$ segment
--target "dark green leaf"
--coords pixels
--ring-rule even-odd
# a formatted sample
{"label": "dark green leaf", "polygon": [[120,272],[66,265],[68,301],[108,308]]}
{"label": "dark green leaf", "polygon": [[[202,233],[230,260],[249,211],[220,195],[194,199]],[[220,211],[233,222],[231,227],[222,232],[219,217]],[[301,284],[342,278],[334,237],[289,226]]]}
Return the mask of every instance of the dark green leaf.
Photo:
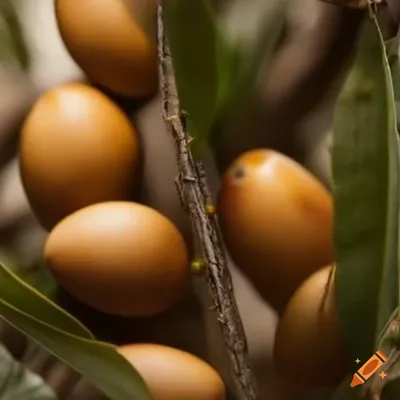
{"label": "dark green leaf", "polygon": [[132,366],[121,356],[115,351],[115,347],[104,343],[96,342],[90,332],[75,319],[51,301],[25,283],[13,273],[0,264],[0,316],[54,354],[63,361],[84,375],[109,397],[114,400],[124,400],[129,399],[148,400],[150,396],[142,379]]}
{"label": "dark green leaf", "polygon": [[33,263],[31,259],[28,262],[21,257],[14,251],[13,251],[8,247],[0,247],[0,264],[7,265],[10,270],[23,280],[23,281],[49,298],[52,299],[58,287],[57,283],[45,266],[43,260],[35,260]]}
{"label": "dark green leaf", "polygon": [[150,400],[151,397],[143,380],[131,365],[116,350],[115,346],[75,336],[44,323],[22,312],[0,298],[0,315],[18,329],[29,336],[64,362],[83,375],[112,400],[125,400],[129,399]]}
{"label": "dark green leaf", "polygon": [[[396,107],[397,115],[398,117],[400,114],[400,66],[399,59],[400,37],[396,36],[386,42],[386,46],[388,57],[389,64],[391,72],[394,89],[394,94],[396,103]],[[399,118],[397,118],[398,122],[399,123]],[[399,130],[399,125],[397,129]]]}
{"label": "dark green leaf", "polygon": [[78,321],[39,292],[33,288],[0,263],[0,298],[11,304],[16,308],[35,318],[51,325],[57,326],[60,329],[73,334],[90,339],[94,336]]}
{"label": "dark green leaf", "polygon": [[39,262],[31,266],[28,269],[20,271],[17,275],[25,282],[30,286],[37,290],[48,298],[53,300],[58,288],[58,284],[47,269]]}
{"label": "dark green leaf", "polygon": [[19,65],[25,69],[29,66],[29,57],[19,20],[14,6],[10,0],[1,0],[0,5],[0,60],[12,61],[16,61]]}
{"label": "dark green leaf", "polygon": [[[399,39],[397,36],[386,43],[386,49],[393,85],[393,91],[396,102],[400,99],[399,94],[400,82],[398,50],[399,46]],[[396,309],[386,325],[382,330],[381,336],[378,340],[378,345],[375,347],[387,355],[388,355],[395,346],[399,344],[399,339],[397,329],[391,329],[392,324],[398,320],[398,309]],[[362,386],[354,389],[349,386],[352,376],[348,376],[336,391],[335,396],[330,399],[333,400],[343,400],[360,399],[360,393],[366,392],[371,384],[371,380]],[[398,400],[399,379],[386,385],[383,392],[385,400]],[[354,363],[353,366],[353,372],[357,371],[360,366]],[[390,371],[391,375],[394,371]]]}
{"label": "dark green leaf", "polygon": [[385,43],[388,60],[392,76],[392,80],[394,84],[394,91],[396,100],[400,99],[400,89],[396,83],[399,82],[400,77],[399,62],[399,57],[400,37],[398,36],[392,38]]}
{"label": "dark green leaf", "polygon": [[366,360],[377,350],[378,340],[382,331],[399,303],[398,288],[399,277],[397,264],[399,215],[398,142],[393,86],[383,39],[375,20],[367,20],[365,24],[360,40],[356,58],[339,97],[335,112],[332,166],[333,170],[333,187],[335,199],[335,239],[337,270],[336,287],[338,308],[348,345],[350,362],[356,359]]}
{"label": "dark green leaf", "polygon": [[57,400],[57,397],[51,388],[45,384],[41,377],[40,377],[26,369],[23,365],[15,360],[8,352],[3,345],[0,345],[0,398],[6,400],[6,399],[15,400]]}
{"label": "dark green leaf", "polygon": [[195,138],[194,145],[197,149],[201,149],[207,141],[212,127],[220,100],[227,87],[227,75],[229,75],[231,53],[220,34],[215,21],[209,0],[166,0],[164,4],[166,31],[172,58],[175,77],[181,108],[187,115],[187,124],[189,135]]}

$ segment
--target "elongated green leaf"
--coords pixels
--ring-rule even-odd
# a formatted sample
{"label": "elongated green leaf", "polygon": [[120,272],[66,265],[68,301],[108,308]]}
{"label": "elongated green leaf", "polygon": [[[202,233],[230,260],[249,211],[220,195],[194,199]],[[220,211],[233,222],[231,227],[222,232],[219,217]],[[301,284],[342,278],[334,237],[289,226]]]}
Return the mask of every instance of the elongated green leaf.
{"label": "elongated green leaf", "polygon": [[29,269],[22,270],[17,272],[17,275],[26,283],[30,286],[37,290],[48,298],[52,300],[57,292],[58,286],[59,286],[55,279],[51,275],[49,271],[41,263],[37,262],[34,266],[30,266]]}
{"label": "elongated green leaf", "polygon": [[391,71],[392,79],[394,87],[394,92],[396,101],[400,99],[400,91],[399,84],[400,78],[399,59],[400,37],[396,36],[386,41],[385,45],[387,53],[389,65]]}
{"label": "elongated green leaf", "polygon": [[164,5],[166,32],[171,53],[175,77],[181,108],[187,113],[187,126],[190,136],[195,137],[194,146],[199,150],[207,142],[221,97],[226,90],[226,76],[230,74],[230,70],[232,53],[224,41],[216,24],[209,0],[165,0]]}
{"label": "elongated green leaf", "polygon": [[72,334],[93,340],[93,336],[88,329],[84,327],[81,323],[39,292],[27,284],[16,275],[0,263],[0,299],[4,300],[19,310],[28,314],[35,318],[51,325],[57,326],[58,328]]}
{"label": "elongated green leaf", "polygon": [[336,284],[337,300],[339,312],[348,344],[350,362],[357,358],[367,360],[376,350],[377,342],[382,330],[398,305],[398,283],[399,279],[397,266],[399,195],[398,168],[398,141],[393,86],[383,39],[376,21],[367,20],[360,41],[356,59],[339,97],[335,112],[333,154],[332,160],[335,203],[335,240],[337,269]]}
{"label": "elongated green leaf", "polygon": [[[395,96],[396,104],[400,99],[400,67],[398,54],[399,42],[399,38],[396,37],[386,42],[386,50],[392,79],[394,98]],[[399,309],[397,308],[382,331],[381,336],[378,340],[378,344],[375,348],[383,351],[384,354],[389,355],[394,346],[398,345],[400,340],[391,328],[392,323],[399,319]],[[349,386],[352,376],[348,376],[336,391],[331,400],[344,400],[359,399],[361,390],[365,392],[369,387],[372,381],[368,381],[363,387],[353,388]],[[397,400],[400,381],[396,380],[395,382],[389,383],[388,387],[384,389],[384,400]],[[353,367],[354,372],[358,370],[359,365],[354,362]],[[399,109],[397,105],[397,113],[396,118],[398,122]],[[400,251],[398,253],[398,258],[400,261]],[[400,250],[400,246],[397,248]]]}
{"label": "elongated green leaf", "polygon": [[[386,51],[388,58],[390,72],[392,80],[393,90],[395,102],[396,116],[396,121],[397,133],[399,136],[400,130],[400,60],[399,56],[400,44],[400,38],[399,33],[396,37],[392,38],[386,42]],[[400,278],[400,234],[399,232],[398,241],[398,275]],[[400,156],[398,158],[398,173],[400,177]],[[398,298],[400,302],[400,284],[398,281],[398,291],[399,289]],[[398,140],[398,154],[400,155],[400,144],[400,140]],[[400,206],[399,209],[399,213],[398,217],[399,221],[399,231],[400,229]],[[397,305],[400,307],[400,304]],[[400,343],[400,339],[398,342]]]}
{"label": "elongated green leaf", "polygon": [[42,378],[26,369],[23,365],[15,360],[2,344],[0,347],[0,398],[6,400],[58,400],[52,389],[42,380]]}
{"label": "elongated green leaf", "polygon": [[58,284],[49,271],[46,269],[45,264],[42,260],[28,261],[21,257],[13,250],[8,246],[0,246],[0,264],[7,265],[7,268],[18,276],[23,281],[49,298],[52,299],[58,288]]}
{"label": "elongated green leaf", "polygon": [[146,387],[142,379],[130,364],[115,351],[115,347],[104,343],[96,342],[90,332],[75,319],[51,301],[25,283],[13,273],[0,264],[0,316],[54,354],[89,379],[101,390],[113,400],[124,400],[130,398],[146,400],[150,398]]}
{"label": "elongated green leaf", "polygon": [[117,352],[115,346],[108,344],[75,336],[33,318],[29,315],[22,312],[0,298],[0,315],[15,327],[26,334],[77,371],[81,373],[112,400],[125,400],[129,399],[150,400],[150,395],[144,381],[131,365]]}
{"label": "elongated green leaf", "polygon": [[394,93],[396,104],[397,117],[398,127],[399,132],[399,126],[400,104],[400,67],[399,58],[400,36],[395,36],[397,37],[392,38],[386,42],[386,46],[388,57],[392,78],[394,89]]}
{"label": "elongated green leaf", "polygon": [[[399,51],[400,37],[396,36],[386,42],[386,47],[393,85],[393,88],[396,105],[397,129],[399,134],[400,122],[400,68]],[[398,307],[392,318],[387,325],[387,329],[385,329],[380,340],[379,348],[382,349],[385,354],[389,355],[394,348],[399,348],[400,344],[400,311]],[[382,393],[384,400],[396,400],[399,398],[400,382],[400,364],[398,360],[390,369],[383,368],[389,376]],[[400,270],[400,235],[399,235],[398,258],[398,267]],[[399,220],[400,218],[400,209],[399,211]],[[399,154],[400,152],[400,145],[399,147]]]}

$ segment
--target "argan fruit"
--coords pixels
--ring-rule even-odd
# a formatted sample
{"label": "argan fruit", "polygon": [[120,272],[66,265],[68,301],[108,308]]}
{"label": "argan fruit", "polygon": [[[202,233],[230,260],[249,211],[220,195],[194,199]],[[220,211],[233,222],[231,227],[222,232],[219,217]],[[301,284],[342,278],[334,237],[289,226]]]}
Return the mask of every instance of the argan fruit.
{"label": "argan fruit", "polygon": [[225,243],[234,262],[248,277],[264,299],[270,303],[278,312],[282,312],[288,300],[300,283],[318,268],[333,262],[333,203],[331,195],[324,186],[298,163],[282,154],[268,149],[257,149],[245,153],[238,157],[224,175],[218,199],[217,210]]}
{"label": "argan fruit", "polygon": [[[57,21],[61,36],[69,53],[91,81],[123,96],[146,97],[155,93],[158,85],[156,44],[142,27],[149,25],[148,21],[143,25],[125,0],[56,0],[55,5]],[[156,13],[156,3],[152,0],[154,4],[154,18]],[[146,7],[146,17],[150,16]]]}
{"label": "argan fruit", "polygon": [[143,378],[154,400],[225,400],[225,387],[223,382],[218,373],[209,365],[204,361],[189,353],[173,348],[165,346],[153,344],[134,344],[122,346],[118,349],[119,353],[127,359]]}
{"label": "argan fruit", "polygon": [[84,208],[63,219],[51,232],[45,245],[44,254],[45,265],[57,280],[72,296],[95,309],[108,314],[124,316],[149,316],[162,312],[179,301],[187,294],[190,274],[188,252],[183,238],[172,222],[154,209],[140,204],[128,202],[105,202]]}
{"label": "argan fruit", "polygon": [[311,275],[297,290],[291,298],[278,324],[274,348],[274,358],[277,369],[287,379],[303,388],[313,388],[336,385],[346,376],[347,352],[335,306],[334,277],[331,273],[333,267],[324,267]]}
{"label": "argan fruit", "polygon": [[31,110],[23,126],[20,144],[20,168],[23,185],[33,211],[41,224],[49,230],[64,217],[81,208],[99,202],[114,200],[128,200],[132,195],[139,158],[139,142],[133,126],[125,114],[107,97],[101,92],[87,85],[78,83],[62,85],[42,95]]}

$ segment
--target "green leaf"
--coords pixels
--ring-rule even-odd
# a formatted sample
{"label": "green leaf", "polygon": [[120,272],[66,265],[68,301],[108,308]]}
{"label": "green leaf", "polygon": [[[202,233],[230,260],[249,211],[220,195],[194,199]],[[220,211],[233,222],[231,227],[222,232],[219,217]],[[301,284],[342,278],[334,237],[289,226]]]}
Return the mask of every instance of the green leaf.
{"label": "green leaf", "polygon": [[[400,37],[398,36],[392,38],[386,42],[386,46],[389,64],[391,72],[394,89],[394,94],[396,103],[396,107],[397,115],[398,117],[400,114],[400,66],[399,59]],[[398,132],[399,130],[399,118],[397,118],[398,124]]]}
{"label": "green leaf", "polygon": [[[399,57],[400,39],[399,33],[397,36],[389,40],[385,44],[388,61],[393,88],[394,100],[395,100],[396,120],[397,133],[399,136],[400,130],[400,59]],[[397,254],[398,264],[398,274],[396,278],[400,276],[400,231],[398,237],[398,250]],[[398,155],[398,174],[400,177],[400,140],[397,141]],[[398,281],[398,299],[400,299],[400,284]],[[399,208],[398,216],[399,224],[399,231],[400,229],[400,206]],[[400,304],[397,305],[400,307]],[[400,339],[398,342],[400,343]]]}
{"label": "green leaf", "polygon": [[46,267],[43,260],[35,260],[33,263],[32,260],[27,261],[22,258],[8,246],[4,247],[0,246],[0,264],[7,265],[9,269],[13,272],[23,281],[49,298],[52,299],[58,288],[58,284]]}
{"label": "green leaf", "polygon": [[336,273],[336,289],[338,309],[349,349],[349,362],[353,363],[356,358],[366,360],[374,353],[381,333],[399,303],[398,242],[399,214],[399,166],[398,138],[396,126],[396,115],[393,88],[384,42],[377,23],[375,19],[366,21],[360,40],[356,58],[339,97],[335,111],[332,165],[333,173],[333,187],[335,202],[335,244],[337,268]]}
{"label": "green leaf", "polygon": [[33,288],[0,263],[0,298],[11,304],[16,308],[29,315],[50,325],[56,326],[60,329],[75,335],[90,339],[94,339],[92,333],[78,321],[57,305],[51,301],[38,291]]}
{"label": "green leaf", "polygon": [[21,331],[30,337],[87,378],[111,399],[116,400],[124,400],[132,398],[140,400],[149,400],[150,396],[146,386],[142,379],[132,366],[116,351],[114,346],[95,341],[91,333],[75,319],[50,300],[24,282],[16,275],[0,264],[0,316]]}
{"label": "green leaf", "polygon": [[108,344],[75,336],[33,318],[29,315],[22,312],[0,298],[0,314],[13,326],[26,334],[61,360],[83,375],[112,400],[124,400],[129,399],[150,400],[151,397],[143,380],[127,360],[118,353],[115,346]]}
{"label": "green leaf", "polygon": [[49,272],[41,262],[36,262],[35,264],[24,270],[16,272],[19,277],[26,283],[30,286],[37,290],[41,293],[48,298],[53,300],[54,296],[57,292],[59,285]]}
{"label": "green leaf", "polygon": [[[395,37],[385,43],[387,56],[392,79],[394,98],[395,96],[396,104],[400,98],[399,93],[400,95],[400,67],[398,54],[399,42],[399,37]],[[383,329],[376,348],[380,350],[385,354],[388,355],[392,349],[400,343],[397,333],[398,329],[392,330],[390,328],[394,322],[399,321],[399,310],[397,308]],[[371,384],[371,379],[361,387],[353,388],[349,387],[353,375],[349,375],[337,389],[331,400],[343,400],[360,399],[360,392],[365,392]],[[400,380],[397,379],[392,382],[385,384],[385,388],[383,392],[385,400],[398,400],[398,390],[400,386]],[[360,366],[353,363],[353,371],[356,372]],[[399,110],[397,107],[397,119],[398,121]],[[400,260],[400,251],[398,256]],[[366,361],[365,359],[361,361]]]}
{"label": "green leaf", "polygon": [[10,0],[0,0],[0,60],[4,60],[16,62],[20,66],[25,69],[27,69],[29,65],[29,56],[18,17],[14,6]]}
{"label": "green leaf", "polygon": [[256,92],[263,66],[270,61],[274,52],[283,33],[286,19],[286,12],[288,5],[288,0],[283,0],[276,3],[272,10],[268,9],[266,14],[262,23],[262,28],[255,39],[253,46],[249,46],[247,42],[244,46],[237,45],[233,53],[237,59],[232,62],[231,74],[226,75],[229,80],[228,89],[221,100],[216,119],[218,125],[212,138],[215,139],[219,133],[228,130],[230,126],[236,123],[247,106],[252,97]]}
{"label": "green leaf", "polygon": [[58,400],[52,389],[42,380],[42,378],[26,369],[23,365],[15,360],[2,344],[0,347],[0,399],[23,400]]}
{"label": "green leaf", "polygon": [[209,0],[168,0],[163,3],[166,31],[171,54],[175,77],[181,108],[187,115],[187,128],[189,133],[195,140],[193,144],[197,150],[201,150],[207,142],[221,98],[227,89],[227,79],[230,75],[231,59],[233,55],[221,35],[214,18],[212,8]]}

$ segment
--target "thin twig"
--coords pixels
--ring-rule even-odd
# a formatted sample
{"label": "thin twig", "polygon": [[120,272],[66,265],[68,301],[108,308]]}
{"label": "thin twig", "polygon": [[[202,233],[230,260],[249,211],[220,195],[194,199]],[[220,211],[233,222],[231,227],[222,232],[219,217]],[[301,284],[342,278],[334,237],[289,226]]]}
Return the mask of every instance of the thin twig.
{"label": "thin twig", "polygon": [[205,206],[209,201],[209,191],[202,164],[194,160],[189,147],[190,138],[185,131],[185,117],[180,108],[169,49],[164,29],[162,0],[158,2],[158,48],[160,83],[162,99],[162,113],[168,129],[175,139],[179,172],[176,182],[183,208],[188,214],[191,220],[193,229],[199,240],[203,257],[207,265],[207,280],[208,290],[213,303],[212,309],[216,312],[228,351],[234,381],[236,385],[237,397],[241,400],[255,400],[257,396],[255,380],[250,367],[247,342],[243,326],[235,299],[232,282],[223,248],[221,235],[215,215],[207,213]]}

